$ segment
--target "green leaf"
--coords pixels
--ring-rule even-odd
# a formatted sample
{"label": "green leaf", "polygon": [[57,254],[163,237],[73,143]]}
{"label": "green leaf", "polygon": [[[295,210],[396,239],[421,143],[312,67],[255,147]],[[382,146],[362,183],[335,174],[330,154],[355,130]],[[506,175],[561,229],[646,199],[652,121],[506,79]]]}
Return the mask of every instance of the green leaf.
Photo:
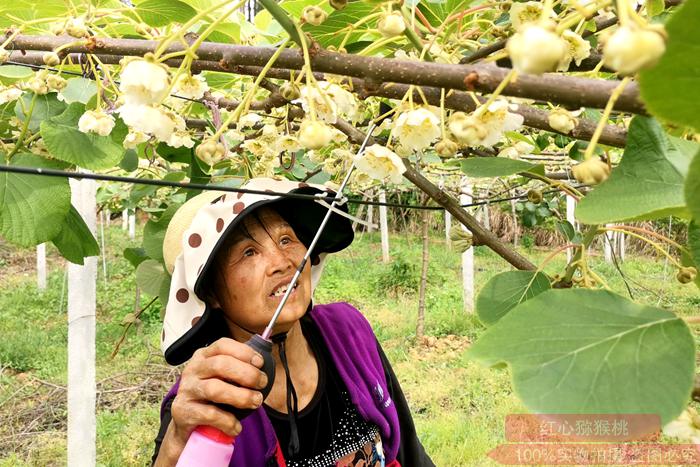
{"label": "green leaf", "polygon": [[654,17],[663,12],[665,8],[665,4],[664,0],[648,0],[646,4],[647,13],[650,17]]}
{"label": "green leaf", "polygon": [[137,5],[136,11],[143,21],[150,26],[157,27],[166,26],[172,22],[185,23],[198,13],[190,6],[178,0],[146,0]]}
{"label": "green leaf", "polygon": [[95,170],[111,168],[121,160],[125,151],[123,147],[108,136],[101,136],[91,133],[83,133],[78,128],[78,121],[85,110],[84,105],[76,102],[72,104],[61,114],[41,123],[41,134],[51,155],[58,159],[75,164],[84,168]]}
{"label": "green leaf", "polygon": [[506,361],[511,366],[514,390],[530,411],[542,413],[658,413],[664,425],[675,418],[687,405],[693,385],[695,361],[695,343],[687,325],[671,312],[650,306],[639,305],[608,291],[580,289],[555,289],[543,293],[519,305],[488,330],[468,351],[468,355],[490,366]]}
{"label": "green leaf", "polygon": [[164,310],[167,306],[171,282],[172,277],[168,274],[165,274],[165,278],[162,280],[158,295],[158,298],[162,305]]}
{"label": "green leaf", "polygon": [[487,325],[493,325],[517,305],[545,291],[550,289],[550,283],[545,273],[529,271],[508,271],[494,275],[484,286],[476,299],[476,311],[481,321]]}
{"label": "green leaf", "polygon": [[157,220],[152,219],[147,222],[144,228],[143,237],[143,247],[145,252],[150,258],[161,261],[163,260],[163,243],[165,234],[169,223],[180,205],[176,204],[171,204],[161,215]]}
{"label": "green leaf", "polygon": [[684,192],[686,204],[690,211],[694,219],[700,222],[700,152],[695,155],[689,166],[685,182]]}
{"label": "green leaf", "polygon": [[700,57],[700,43],[697,36],[697,26],[700,15],[700,1],[686,1],[664,25],[668,36],[665,53],[655,67],[640,73],[640,86],[641,96],[648,110],[654,115],[680,125],[692,127],[700,132],[700,114],[697,103],[700,102],[700,69],[689,57]]}
{"label": "green leaf", "polygon": [[163,268],[162,264],[158,261],[151,259],[147,259],[139,264],[136,270],[136,282],[138,286],[143,292],[153,296],[159,295],[163,281],[167,280],[168,276]]}
{"label": "green leaf", "polygon": [[138,154],[132,149],[130,149],[125,152],[123,157],[119,165],[120,168],[127,172],[131,172],[135,171],[138,167]]}
{"label": "green leaf", "polygon": [[142,262],[148,259],[148,257],[145,252],[144,248],[138,248],[128,247],[130,248],[125,248],[123,252],[123,256],[131,263],[134,268],[138,267]]}
{"label": "green leaf", "polygon": [[[698,220],[692,220],[689,225],[687,234],[688,236],[688,248],[690,255],[681,253],[681,262],[683,266],[693,266],[700,272],[700,224]],[[698,274],[695,279],[695,283],[700,289],[700,274]]]}
{"label": "green leaf", "polygon": [[[340,45],[346,35],[346,31],[341,30],[367,16],[373,12],[378,11],[381,4],[377,3],[362,1],[356,1],[354,2],[349,2],[345,8],[341,10],[332,10],[326,20],[320,26],[305,25],[303,29],[311,34],[314,38],[321,46],[326,47],[330,45],[337,47]],[[350,44],[358,42],[369,36],[370,39],[378,40],[381,36],[378,34],[371,35],[360,29],[356,31],[351,32],[345,43]],[[288,8],[289,2],[284,2],[281,6]],[[314,4],[319,2],[311,2],[308,4]]]}
{"label": "green leaf", "polygon": [[428,2],[422,2],[418,3],[418,7],[423,13],[432,26],[440,27],[450,15],[466,10],[475,0],[444,0],[446,1]]}
{"label": "green leaf", "polygon": [[[25,247],[36,245],[50,240],[60,233],[70,206],[70,191],[68,180],[61,178],[0,172],[0,234],[9,241]],[[18,154],[12,160],[12,166],[48,168],[57,168],[49,160],[32,154]]]}
{"label": "green leaf", "polygon": [[[33,132],[38,131],[42,122],[60,114],[66,110],[66,104],[58,100],[56,93],[51,93],[44,95],[36,95],[36,99],[32,113],[30,117],[28,129]],[[32,93],[24,93],[20,99],[18,99],[15,105],[15,114],[20,121],[24,122],[26,118],[25,111],[28,112],[31,106],[31,102],[35,95]]]}
{"label": "green leaf", "polygon": [[67,86],[61,93],[66,103],[69,104],[76,102],[87,104],[93,96],[96,96],[97,88],[95,81],[80,77],[67,80]]}
{"label": "green leaf", "polygon": [[533,164],[523,161],[505,158],[493,157],[473,157],[465,160],[461,162],[461,168],[464,173],[472,177],[498,177],[510,175],[518,173],[531,171],[538,168],[537,164]]}
{"label": "green leaf", "polygon": [[33,74],[32,68],[16,65],[2,65],[0,68],[0,83],[7,85],[19,81],[29,79]]}
{"label": "green leaf", "polygon": [[64,258],[73,263],[83,265],[84,263],[83,258],[91,256],[95,256],[99,254],[99,247],[95,238],[78,211],[71,205],[60,232],[52,241]]}
{"label": "green leaf", "polygon": [[557,229],[569,242],[573,240],[576,234],[574,226],[569,222],[564,220],[557,223],[556,226]]}
{"label": "green leaf", "polygon": [[666,135],[659,124],[652,118],[638,116],[633,119],[629,129],[627,145],[620,163],[613,171],[608,180],[595,188],[578,203],[576,210],[576,218],[583,223],[593,224],[632,220],[645,220],[674,215],[685,216],[687,212],[683,195],[683,183],[692,156],[697,150],[697,144]]}

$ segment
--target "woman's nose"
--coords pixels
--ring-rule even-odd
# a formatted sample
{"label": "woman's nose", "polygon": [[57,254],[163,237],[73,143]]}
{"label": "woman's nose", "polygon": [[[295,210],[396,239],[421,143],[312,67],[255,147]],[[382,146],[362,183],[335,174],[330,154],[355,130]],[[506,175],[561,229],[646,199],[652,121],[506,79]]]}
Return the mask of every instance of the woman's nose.
{"label": "woman's nose", "polygon": [[267,250],[266,255],[268,262],[268,270],[269,274],[273,274],[277,272],[285,272],[296,267],[292,259],[287,252],[277,246],[273,246]]}

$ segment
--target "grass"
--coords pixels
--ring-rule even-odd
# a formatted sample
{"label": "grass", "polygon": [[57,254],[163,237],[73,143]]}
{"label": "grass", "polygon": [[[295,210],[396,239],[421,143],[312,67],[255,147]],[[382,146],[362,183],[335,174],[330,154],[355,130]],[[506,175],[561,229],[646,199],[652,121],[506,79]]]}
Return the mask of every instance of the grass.
{"label": "grass", "polygon": [[[420,438],[437,466],[495,465],[485,454],[504,441],[503,419],[509,413],[526,411],[513,394],[507,370],[486,369],[465,358],[465,350],[484,330],[476,317],[462,312],[460,257],[446,247],[442,238],[432,238],[426,307],[425,328],[429,338],[421,343],[414,338],[417,307],[416,287],[421,255],[420,239],[402,234],[391,236],[392,264],[382,264],[378,235],[360,235],[349,249],[329,260],[315,297],[318,302],[349,301],[368,317],[393,366],[411,406]],[[62,263],[51,249],[48,290],[40,294],[34,286],[32,252],[15,252],[0,258],[7,273],[0,278],[0,336],[0,451],[0,467],[66,465],[65,416],[65,394],[60,387],[66,384],[66,295]],[[108,281],[99,276],[97,319],[97,380],[103,382],[98,411],[97,448],[99,466],[136,466],[149,464],[158,423],[158,402],[175,376],[165,368],[158,349],[160,310],[157,305],[146,311],[138,328],[133,327],[115,359],[109,357],[123,331],[122,319],[134,310],[134,277],[132,268],[120,253],[126,246],[139,246],[115,226],[106,230]],[[627,258],[622,267],[631,285],[637,301],[668,308],[686,316],[699,308],[700,299],[695,288],[674,283],[675,271],[656,258]],[[509,265],[484,247],[475,248],[476,291],[493,275],[510,269]],[[614,268],[595,256],[590,264],[618,293],[627,294],[624,282]],[[562,254],[549,263],[546,272],[560,272],[565,260]],[[546,251],[531,250],[523,252],[537,263],[547,256]],[[150,298],[144,295],[140,303],[147,303]]]}

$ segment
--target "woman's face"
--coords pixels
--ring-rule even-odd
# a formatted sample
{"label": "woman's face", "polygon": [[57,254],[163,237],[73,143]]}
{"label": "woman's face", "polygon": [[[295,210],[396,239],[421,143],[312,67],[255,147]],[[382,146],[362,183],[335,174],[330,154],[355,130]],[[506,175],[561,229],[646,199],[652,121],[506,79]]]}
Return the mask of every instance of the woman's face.
{"label": "woman's face", "polygon": [[[261,208],[257,217],[249,216],[243,221],[252,239],[240,234],[233,239],[231,246],[217,266],[219,270],[215,282],[217,303],[213,304],[223,310],[234,335],[238,331],[236,325],[252,331],[261,332],[268,324],[296,270],[307,250],[288,223],[274,210],[267,208]],[[274,333],[288,331],[294,323],[304,315],[310,302],[311,294],[311,265],[307,263],[284,307],[276,323]]]}

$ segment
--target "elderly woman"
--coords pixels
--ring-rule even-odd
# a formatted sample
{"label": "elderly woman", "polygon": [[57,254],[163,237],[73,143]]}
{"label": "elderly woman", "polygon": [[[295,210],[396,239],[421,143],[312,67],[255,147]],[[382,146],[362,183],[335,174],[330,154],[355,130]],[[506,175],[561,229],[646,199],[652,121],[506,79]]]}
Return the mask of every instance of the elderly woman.
{"label": "elderly woman", "polygon": [[[211,426],[236,439],[230,466],[433,466],[416,435],[410,411],[390,365],[365,318],[348,303],[314,304],[311,299],[327,254],[342,250],[352,242],[353,234],[349,220],[338,212],[333,214],[280,315],[272,332],[273,352],[276,374],[268,396],[264,399],[260,390],[268,385],[261,356],[243,343],[267,326],[328,208],[315,201],[276,196],[265,192],[334,195],[327,188],[270,179],[253,179],[243,187],[260,193],[207,193],[194,198],[181,208],[170,223],[164,246],[165,264],[175,261],[161,344],[167,361],[173,365],[186,362],[180,380],[164,398],[154,460],[156,466],[175,465],[192,431],[198,426]],[[240,421],[224,407],[253,410],[249,416]],[[170,247],[168,237],[182,238],[177,247]]]}

